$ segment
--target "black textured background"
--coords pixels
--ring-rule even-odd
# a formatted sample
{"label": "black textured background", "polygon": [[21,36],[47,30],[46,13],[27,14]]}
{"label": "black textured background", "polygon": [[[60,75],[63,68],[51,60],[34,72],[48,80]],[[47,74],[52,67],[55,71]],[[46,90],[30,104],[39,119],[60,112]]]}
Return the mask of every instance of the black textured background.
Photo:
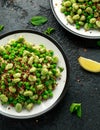
{"label": "black textured background", "polygon": [[[65,53],[68,58],[70,66],[70,83],[66,86],[70,88],[69,89],[62,101],[59,103],[55,109],[45,114],[40,117],[28,119],[23,120],[13,119],[0,115],[0,130],[23,130],[21,129],[28,130],[100,130],[100,74],[95,74],[87,72],[80,67],[77,61],[77,58],[81,55],[95,60],[100,61],[100,48],[96,46],[96,44],[97,40],[90,40],[78,37],[70,33],[61,27],[57,21],[56,20],[52,12],[50,7],[49,0],[0,0],[0,24],[2,24],[5,26],[4,30],[0,32],[0,35],[7,32],[20,29],[30,29],[42,32],[48,27],[53,27],[57,30],[50,36],[52,37],[57,40],[57,41],[63,48]],[[29,21],[33,15],[43,15],[47,17],[49,21],[45,24],[41,26],[37,27],[31,25]],[[74,103],[72,102],[77,102],[82,103],[82,118],[80,119],[75,115],[70,114],[69,109],[71,103]]]}

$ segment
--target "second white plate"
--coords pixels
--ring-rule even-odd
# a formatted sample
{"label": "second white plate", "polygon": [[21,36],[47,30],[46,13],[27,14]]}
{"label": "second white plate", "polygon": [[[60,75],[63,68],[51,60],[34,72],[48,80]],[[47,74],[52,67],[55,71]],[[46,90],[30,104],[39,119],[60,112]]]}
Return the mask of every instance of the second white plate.
{"label": "second white plate", "polygon": [[60,12],[60,11],[62,0],[50,0],[51,7],[55,17],[56,17],[57,20],[64,28],[72,33],[81,37],[92,39],[99,39],[100,37],[100,31],[98,30],[92,30],[86,31],[82,28],[79,30],[76,29],[75,26],[71,25],[68,23],[64,14]]}

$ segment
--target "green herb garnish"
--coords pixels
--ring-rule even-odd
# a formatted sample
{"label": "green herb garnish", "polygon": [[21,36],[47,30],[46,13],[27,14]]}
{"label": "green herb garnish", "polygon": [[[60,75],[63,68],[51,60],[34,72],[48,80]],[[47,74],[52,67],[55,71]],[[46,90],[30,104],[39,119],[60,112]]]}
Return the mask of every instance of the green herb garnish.
{"label": "green herb garnish", "polygon": [[4,25],[0,25],[0,30],[1,32],[4,28]]}
{"label": "green herb garnish", "polygon": [[97,45],[100,46],[100,39],[98,42],[97,40]]}
{"label": "green herb garnish", "polygon": [[72,113],[76,113],[78,117],[80,117],[81,119],[82,116],[81,103],[72,103],[70,107],[70,112]]}
{"label": "green herb garnish", "polygon": [[54,28],[48,27],[44,32],[44,33],[49,35],[53,33],[55,30]]}
{"label": "green herb garnish", "polygon": [[49,20],[44,16],[33,16],[31,19],[31,21],[32,25],[37,26],[41,25],[47,22]]}

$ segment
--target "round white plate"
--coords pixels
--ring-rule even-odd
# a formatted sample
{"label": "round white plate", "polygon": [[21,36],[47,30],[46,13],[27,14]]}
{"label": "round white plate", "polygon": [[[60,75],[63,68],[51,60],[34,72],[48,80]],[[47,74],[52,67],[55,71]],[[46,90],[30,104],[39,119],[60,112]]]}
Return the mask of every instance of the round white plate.
{"label": "round white plate", "polygon": [[55,17],[57,20],[64,28],[72,33],[81,37],[87,38],[91,39],[89,38],[94,39],[100,39],[100,30],[92,30],[86,31],[82,28],[79,30],[76,29],[76,27],[68,23],[64,14],[60,12],[60,11],[62,0],[50,0],[50,2],[51,8],[53,12]]}
{"label": "round white plate", "polygon": [[58,65],[64,68],[64,70],[61,75],[61,79],[57,81],[58,84],[56,88],[53,92],[54,96],[46,101],[44,101],[39,105],[35,105],[33,109],[29,112],[27,110],[23,110],[21,113],[17,113],[14,108],[10,106],[10,108],[9,110],[9,106],[2,106],[0,103],[0,113],[4,115],[9,117],[22,119],[34,117],[41,115],[46,112],[50,110],[56,105],[57,105],[60,100],[62,99],[66,92],[67,88],[67,86],[64,86],[67,84],[68,80],[68,74],[69,76],[68,67],[68,62],[64,53],[62,49],[55,40],[54,40],[48,36],[43,34],[42,33],[30,30],[20,30],[16,31],[10,32],[1,36],[0,37],[0,45],[4,45],[7,44],[8,41],[12,39],[18,39],[19,36],[23,36],[26,40],[27,41],[36,44],[41,44],[45,45],[47,49],[52,50],[54,51],[54,55],[58,56],[59,60],[59,61]]}

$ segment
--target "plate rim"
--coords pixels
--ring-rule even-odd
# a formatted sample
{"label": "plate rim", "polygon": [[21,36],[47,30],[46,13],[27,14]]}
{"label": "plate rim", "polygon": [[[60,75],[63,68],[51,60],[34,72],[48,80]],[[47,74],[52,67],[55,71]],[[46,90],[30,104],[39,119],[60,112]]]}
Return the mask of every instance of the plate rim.
{"label": "plate rim", "polygon": [[62,23],[62,22],[57,15],[54,9],[53,2],[53,0],[50,0],[50,3],[51,9],[56,19],[61,26],[68,31],[73,34],[80,37],[90,39],[100,39],[100,36],[89,36],[83,35],[73,31]]}
{"label": "plate rim", "polygon": [[41,116],[46,113],[50,111],[56,107],[58,105],[65,95],[68,89],[67,84],[68,86],[70,76],[69,73],[70,73],[70,69],[69,62],[66,55],[65,54],[64,50],[63,49],[55,39],[47,35],[40,32],[27,29],[23,30],[17,30],[8,32],[1,35],[0,36],[0,40],[6,37],[7,36],[9,36],[13,34],[22,33],[30,33],[39,35],[49,40],[50,41],[58,48],[62,55],[65,62],[67,72],[66,75],[66,79],[65,84],[63,90],[61,94],[58,98],[54,103],[54,104],[50,106],[50,107],[43,111],[39,113],[33,115],[25,116],[21,116],[23,117],[11,115],[9,113],[7,114],[1,111],[0,110],[0,114],[1,114],[7,117],[18,119],[26,119],[33,118]]}

